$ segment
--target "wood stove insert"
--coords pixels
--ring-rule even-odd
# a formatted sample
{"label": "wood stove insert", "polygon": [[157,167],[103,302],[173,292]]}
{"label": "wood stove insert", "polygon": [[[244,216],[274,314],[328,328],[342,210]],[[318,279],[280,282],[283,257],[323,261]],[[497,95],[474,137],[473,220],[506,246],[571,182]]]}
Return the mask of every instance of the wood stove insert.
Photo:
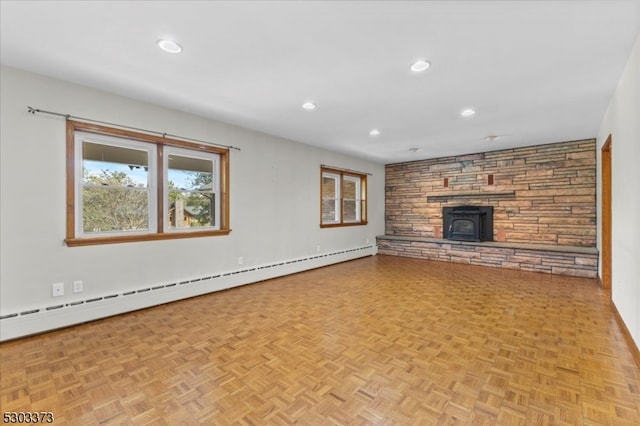
{"label": "wood stove insert", "polygon": [[443,231],[445,239],[463,241],[493,241],[493,206],[457,206],[455,207],[443,207]]}

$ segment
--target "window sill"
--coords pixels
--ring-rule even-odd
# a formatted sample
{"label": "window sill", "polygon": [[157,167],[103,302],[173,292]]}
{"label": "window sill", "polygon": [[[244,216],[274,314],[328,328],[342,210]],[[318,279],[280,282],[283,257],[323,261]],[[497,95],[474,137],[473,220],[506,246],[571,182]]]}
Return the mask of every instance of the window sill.
{"label": "window sill", "polygon": [[325,224],[320,224],[320,228],[332,228],[339,227],[358,226],[367,225],[368,221],[364,221],[360,222],[345,223]]}
{"label": "window sill", "polygon": [[128,235],[104,237],[74,238],[68,238],[64,240],[68,247],[111,244],[151,241],[205,237],[228,235],[231,231],[230,229],[224,229],[220,230],[199,231],[185,232],[181,232],[157,234],[133,235]]}

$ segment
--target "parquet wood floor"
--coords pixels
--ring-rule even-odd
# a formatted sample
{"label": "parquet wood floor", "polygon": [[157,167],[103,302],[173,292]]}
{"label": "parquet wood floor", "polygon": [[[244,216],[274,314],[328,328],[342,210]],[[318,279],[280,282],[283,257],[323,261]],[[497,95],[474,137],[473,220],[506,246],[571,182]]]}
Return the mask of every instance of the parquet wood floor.
{"label": "parquet wood floor", "polygon": [[583,424],[640,425],[640,375],[612,312],[609,294],[590,279],[495,269],[379,255],[174,303],[1,344],[1,411],[52,411],[57,424],[210,425],[400,425],[463,424],[484,425]]}

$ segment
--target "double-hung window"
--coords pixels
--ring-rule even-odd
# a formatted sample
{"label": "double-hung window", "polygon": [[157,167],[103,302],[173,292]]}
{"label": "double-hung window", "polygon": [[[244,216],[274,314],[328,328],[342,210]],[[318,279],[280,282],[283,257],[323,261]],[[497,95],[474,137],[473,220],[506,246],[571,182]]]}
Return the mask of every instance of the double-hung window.
{"label": "double-hung window", "polygon": [[67,246],[205,236],[229,234],[228,215],[228,150],[203,144],[111,128],[82,122],[68,121],[67,130]]}
{"label": "double-hung window", "polygon": [[321,227],[329,227],[355,225],[363,225],[367,223],[366,212],[366,175],[353,172],[349,172],[322,167],[321,170]]}
{"label": "double-hung window", "polygon": [[220,204],[217,200],[220,181],[214,177],[219,169],[219,159],[217,155],[195,152],[181,148],[167,147],[164,156],[165,161],[164,168],[165,177],[164,185],[165,202],[169,208],[164,210],[164,219],[168,231],[199,230],[205,228],[218,228],[219,224],[216,220],[220,215]]}
{"label": "double-hung window", "polygon": [[155,216],[151,213],[155,208],[155,191],[158,184],[152,172],[155,168],[156,146],[152,144],[77,131],[75,135],[75,153],[77,160],[77,183],[75,190],[75,198],[76,202],[74,214],[77,219],[76,236],[81,237],[90,237],[99,235],[142,234],[148,233],[156,227]]}

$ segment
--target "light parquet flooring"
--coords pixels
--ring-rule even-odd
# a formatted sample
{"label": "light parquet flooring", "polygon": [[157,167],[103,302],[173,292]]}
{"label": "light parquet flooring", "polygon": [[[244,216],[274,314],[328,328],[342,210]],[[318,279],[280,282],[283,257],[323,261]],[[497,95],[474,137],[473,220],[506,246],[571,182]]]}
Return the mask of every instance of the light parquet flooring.
{"label": "light parquet flooring", "polygon": [[609,294],[590,279],[486,268],[379,255],[195,298],[0,344],[1,411],[52,411],[57,424],[210,425],[429,425],[433,424],[514,425],[552,424],[559,425],[640,425],[640,375],[613,314]]}

